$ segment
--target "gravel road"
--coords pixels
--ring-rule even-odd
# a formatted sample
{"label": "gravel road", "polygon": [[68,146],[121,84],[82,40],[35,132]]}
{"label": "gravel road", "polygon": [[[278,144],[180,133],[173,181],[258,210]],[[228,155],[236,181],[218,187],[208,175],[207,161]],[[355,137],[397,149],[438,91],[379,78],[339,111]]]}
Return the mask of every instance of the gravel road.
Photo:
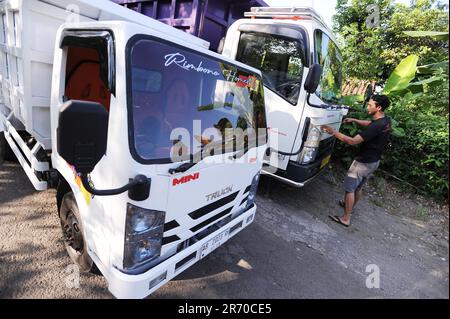
{"label": "gravel road", "polygon": [[[149,298],[293,298],[449,298],[449,277],[448,214],[429,208],[427,218],[419,218],[413,212],[424,204],[402,195],[384,199],[374,194],[364,197],[355,212],[352,227],[345,228],[331,221],[327,215],[340,212],[336,202],[341,197],[340,183],[331,170],[302,189],[294,189],[274,181],[262,179],[257,199],[258,209],[254,223],[204,259],[152,294]],[[0,164],[0,298],[111,298],[105,278],[91,274],[81,274],[79,287],[67,286],[67,279],[74,274],[63,245],[54,197],[55,191],[36,192],[17,163]],[[379,271],[379,288],[367,288],[366,283],[377,283],[369,277]]]}

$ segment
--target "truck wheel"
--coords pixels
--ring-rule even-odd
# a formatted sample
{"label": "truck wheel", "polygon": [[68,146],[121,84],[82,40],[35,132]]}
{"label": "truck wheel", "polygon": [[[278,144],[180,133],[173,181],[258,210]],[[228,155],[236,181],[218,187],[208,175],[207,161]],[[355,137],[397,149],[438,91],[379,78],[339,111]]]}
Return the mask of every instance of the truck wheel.
{"label": "truck wheel", "polygon": [[4,132],[0,132],[0,164],[1,164],[5,161],[14,161],[15,157],[15,156],[6,139],[4,135]]}
{"label": "truck wheel", "polygon": [[4,134],[3,132],[0,132],[0,164],[1,164],[5,161],[6,157],[6,145],[7,143],[5,139]]}
{"label": "truck wheel", "polygon": [[84,232],[78,208],[72,192],[65,194],[61,202],[60,215],[60,219],[63,235],[65,247],[69,256],[74,263],[79,266],[80,270],[84,272],[90,272],[95,271],[96,267],[89,255],[88,255],[86,242],[84,236]]}

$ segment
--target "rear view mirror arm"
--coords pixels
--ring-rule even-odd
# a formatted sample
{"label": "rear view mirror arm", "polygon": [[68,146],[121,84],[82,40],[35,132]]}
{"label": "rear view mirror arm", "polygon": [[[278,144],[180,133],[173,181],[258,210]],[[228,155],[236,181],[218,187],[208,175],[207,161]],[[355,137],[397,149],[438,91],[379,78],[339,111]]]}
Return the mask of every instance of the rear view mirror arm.
{"label": "rear view mirror arm", "polygon": [[[106,190],[98,190],[92,187],[88,179],[87,174],[80,174],[81,181],[85,189],[90,193],[97,196],[106,196],[117,195],[123,193],[127,191],[131,191],[135,188],[140,188],[140,190],[144,190],[149,189],[143,193],[147,193],[146,199],[148,198],[148,194],[150,187],[150,180],[146,176],[142,175],[138,175],[133,178],[129,183],[119,188]],[[131,198],[137,200],[144,200],[142,199],[137,199]]]}

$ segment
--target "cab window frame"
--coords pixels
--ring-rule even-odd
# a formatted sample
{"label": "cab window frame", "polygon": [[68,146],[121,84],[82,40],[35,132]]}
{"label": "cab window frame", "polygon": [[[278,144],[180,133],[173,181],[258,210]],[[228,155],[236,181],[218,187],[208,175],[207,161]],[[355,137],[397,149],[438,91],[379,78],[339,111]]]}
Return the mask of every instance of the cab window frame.
{"label": "cab window frame", "polygon": [[[284,40],[291,41],[295,41],[303,50],[303,54],[299,57],[302,63],[301,74],[299,81],[300,85],[299,91],[295,103],[292,102],[273,88],[269,86],[265,85],[263,86],[268,89],[293,106],[298,106],[300,101],[301,94],[303,81],[305,77],[305,67],[308,68],[310,64],[309,53],[309,39],[308,34],[304,28],[300,26],[282,25],[279,27],[284,31],[279,31],[272,28],[268,31],[261,29],[261,26],[268,27],[270,26],[255,24],[244,24],[239,29],[240,33],[239,38],[239,44],[240,44],[242,39],[242,35],[247,34],[254,34],[267,37],[270,36]],[[288,35],[286,35],[286,30],[290,30],[301,34],[303,39],[299,40],[295,39]],[[246,61],[238,60],[238,56],[240,46],[238,44],[238,50],[236,53],[236,59],[243,63],[248,64]],[[263,74],[263,85],[264,83],[264,73],[261,69],[261,73]]]}
{"label": "cab window frame", "polygon": [[[316,63],[322,66],[322,72],[320,80],[322,81],[322,76],[323,78],[324,72],[323,67],[319,60],[319,49],[317,41],[317,37],[319,33],[321,34],[322,38],[325,37],[333,44],[335,49],[339,55],[340,59],[339,61],[340,63],[340,71],[341,81],[343,80],[342,65],[342,54],[337,44],[324,30],[320,29],[315,29],[313,35],[313,41],[314,51],[312,54],[312,58],[315,64]],[[337,103],[337,101],[324,100],[322,95],[320,94],[319,87],[314,94],[324,102],[329,103]],[[340,84],[339,90],[342,90],[342,81]],[[320,90],[321,88],[319,84]]]}
{"label": "cab window frame", "polygon": [[[132,80],[132,49],[134,48],[135,44],[142,40],[148,40],[171,46],[191,53],[206,57],[212,61],[215,61],[220,63],[224,63],[251,74],[257,75],[262,84],[259,85],[263,86],[262,79],[259,74],[250,69],[232,62],[202,52],[161,38],[145,34],[136,34],[129,39],[128,40],[125,50],[126,64],[126,81],[127,103],[128,141],[128,148],[132,157],[137,163],[145,165],[162,164],[170,164],[174,163],[171,158],[167,158],[147,159],[142,157],[138,152],[135,146],[135,132],[133,103]],[[264,121],[267,127],[267,121],[265,116]],[[265,104],[261,107],[265,108]]]}

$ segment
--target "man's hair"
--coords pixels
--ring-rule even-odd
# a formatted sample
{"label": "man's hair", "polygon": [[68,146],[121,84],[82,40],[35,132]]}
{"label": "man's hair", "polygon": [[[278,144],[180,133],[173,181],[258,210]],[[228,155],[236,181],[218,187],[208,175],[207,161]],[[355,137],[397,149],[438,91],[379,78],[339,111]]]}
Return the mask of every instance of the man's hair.
{"label": "man's hair", "polygon": [[385,95],[376,94],[372,96],[371,99],[376,102],[376,104],[382,108],[382,112],[383,111],[389,107],[390,103],[390,102],[389,98]]}

